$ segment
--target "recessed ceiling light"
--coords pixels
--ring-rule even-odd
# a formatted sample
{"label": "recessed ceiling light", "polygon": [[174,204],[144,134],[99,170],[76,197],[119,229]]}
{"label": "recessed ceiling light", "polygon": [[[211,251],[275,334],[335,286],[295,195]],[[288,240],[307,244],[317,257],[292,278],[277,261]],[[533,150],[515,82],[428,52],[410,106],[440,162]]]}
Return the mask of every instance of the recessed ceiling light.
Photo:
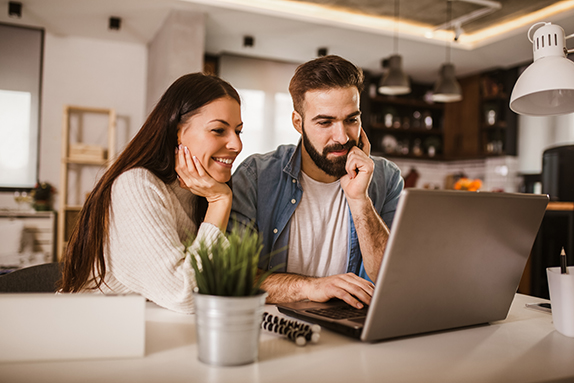
{"label": "recessed ceiling light", "polygon": [[254,37],[250,36],[244,36],[243,39],[243,46],[246,47],[253,47],[254,45]]}
{"label": "recessed ceiling light", "polygon": [[10,17],[21,18],[22,14],[22,4],[23,3],[10,1],[8,4],[8,14]]}
{"label": "recessed ceiling light", "polygon": [[113,16],[109,18],[109,29],[112,30],[120,30],[121,26],[121,19],[122,18]]}

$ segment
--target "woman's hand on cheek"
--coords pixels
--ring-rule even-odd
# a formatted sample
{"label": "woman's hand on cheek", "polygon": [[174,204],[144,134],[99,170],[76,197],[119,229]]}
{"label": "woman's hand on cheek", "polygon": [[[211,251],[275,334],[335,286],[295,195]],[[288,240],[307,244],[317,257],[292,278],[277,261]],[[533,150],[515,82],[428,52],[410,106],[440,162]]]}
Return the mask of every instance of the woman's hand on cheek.
{"label": "woman's hand on cheek", "polygon": [[180,186],[189,190],[194,194],[205,197],[209,204],[221,200],[226,200],[231,198],[231,191],[227,184],[218,182],[206,171],[198,159],[190,153],[187,147],[180,145],[176,152],[176,164],[175,169],[178,175]]}

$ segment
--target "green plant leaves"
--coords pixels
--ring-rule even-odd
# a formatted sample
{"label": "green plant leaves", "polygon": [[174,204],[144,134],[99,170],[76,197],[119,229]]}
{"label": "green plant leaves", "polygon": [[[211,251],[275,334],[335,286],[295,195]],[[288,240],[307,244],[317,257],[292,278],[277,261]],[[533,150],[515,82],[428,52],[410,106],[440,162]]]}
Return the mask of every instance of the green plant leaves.
{"label": "green plant leaves", "polygon": [[[205,294],[223,296],[249,296],[257,294],[263,281],[274,269],[258,275],[257,268],[259,257],[263,247],[261,238],[258,232],[251,228],[240,229],[236,227],[229,233],[220,237],[210,245],[200,241],[198,250],[190,258],[191,264],[194,270],[197,287],[200,294]],[[189,251],[190,240],[186,246],[186,251]]]}

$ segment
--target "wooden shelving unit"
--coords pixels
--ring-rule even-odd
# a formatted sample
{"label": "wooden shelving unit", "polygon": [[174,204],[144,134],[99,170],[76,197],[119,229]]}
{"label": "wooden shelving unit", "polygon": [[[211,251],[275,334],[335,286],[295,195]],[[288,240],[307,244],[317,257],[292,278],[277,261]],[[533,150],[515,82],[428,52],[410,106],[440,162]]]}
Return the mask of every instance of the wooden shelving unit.
{"label": "wooden shelving unit", "polygon": [[[482,158],[493,156],[516,155],[517,137],[517,124],[516,115],[508,108],[509,94],[517,78],[517,69],[495,70],[459,79],[463,95],[462,101],[444,104],[426,102],[426,93],[432,89],[430,85],[411,83],[412,93],[402,96],[382,96],[375,91],[378,78],[365,71],[365,90],[361,96],[362,122],[371,142],[373,154],[394,158],[446,160],[458,160]],[[432,122],[430,126],[423,123],[415,125],[414,113],[420,113],[431,118]],[[434,149],[431,153],[428,149],[431,145]],[[393,120],[388,120],[391,115]]]}
{"label": "wooden shelving unit", "polygon": [[[58,239],[57,243],[58,259],[60,261],[67,242],[83,205],[77,203],[71,204],[69,200],[69,173],[71,167],[110,167],[116,152],[116,113],[114,109],[95,108],[65,105],[63,113],[62,138],[61,165],[58,224]],[[79,124],[76,142],[71,142],[71,117],[76,114],[82,122],[84,115],[107,115],[107,124],[103,126],[90,126],[89,129],[98,129],[107,136],[107,148],[95,145],[88,145],[84,140],[83,130],[89,128],[82,123]]]}
{"label": "wooden shelving unit", "polygon": [[517,151],[516,147],[517,143],[517,117],[515,113],[511,111],[509,107],[510,93],[518,76],[515,69],[508,70],[495,70],[488,72],[482,74],[480,79],[481,91],[480,105],[481,109],[480,149],[482,154],[486,156],[516,155]]}
{"label": "wooden shelving unit", "polygon": [[444,104],[433,103],[425,101],[425,94],[432,88],[419,84],[411,84],[413,90],[410,94],[402,96],[384,96],[375,91],[379,79],[365,72],[365,90],[361,96],[362,123],[371,142],[373,154],[388,157],[395,157],[421,159],[443,159],[444,137],[443,123],[444,119]]}

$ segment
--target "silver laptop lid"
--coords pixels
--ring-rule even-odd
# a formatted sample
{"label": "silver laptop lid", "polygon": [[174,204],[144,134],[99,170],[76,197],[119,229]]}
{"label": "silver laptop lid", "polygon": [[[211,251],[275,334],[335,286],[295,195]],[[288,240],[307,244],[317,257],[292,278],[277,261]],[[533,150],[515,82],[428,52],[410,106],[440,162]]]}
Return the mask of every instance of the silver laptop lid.
{"label": "silver laptop lid", "polygon": [[504,319],[508,312],[544,214],[548,199],[545,195],[450,191],[434,191],[418,189],[405,189],[398,205],[390,236],[377,280],[377,284],[360,340],[369,341],[485,323]]}

